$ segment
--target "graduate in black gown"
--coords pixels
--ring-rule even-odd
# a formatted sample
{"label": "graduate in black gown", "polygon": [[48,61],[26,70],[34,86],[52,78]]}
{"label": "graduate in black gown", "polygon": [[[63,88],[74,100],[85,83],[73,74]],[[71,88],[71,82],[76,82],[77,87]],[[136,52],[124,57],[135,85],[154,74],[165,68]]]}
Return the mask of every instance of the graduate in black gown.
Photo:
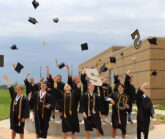
{"label": "graduate in black gown", "polygon": [[[34,83],[34,79],[32,76],[29,81],[28,78],[30,76],[30,72],[28,72],[24,80],[24,83],[26,87],[26,95],[28,96],[30,92],[34,92],[39,91],[39,85],[40,87],[39,83]],[[30,109],[33,110],[33,103],[34,105],[33,101],[29,101]],[[32,118],[34,121],[34,111],[33,114],[33,118]]]}
{"label": "graduate in black gown", "polygon": [[124,93],[124,85],[120,84],[119,86],[118,84],[118,92],[116,92],[112,93],[110,98],[111,98],[110,102],[112,103],[112,128],[113,126],[112,133],[112,138],[115,138],[116,134],[116,130],[117,128],[121,129],[122,134],[122,138],[125,139],[126,132],[127,118],[127,111],[129,108],[129,99],[128,95]]}
{"label": "graduate in black gown", "polygon": [[109,102],[106,101],[106,98],[110,96],[112,92],[112,89],[109,83],[108,82],[108,77],[107,77],[103,79],[103,84],[100,88],[100,102],[101,108],[102,122],[105,122],[106,124],[110,124],[110,123],[107,118],[107,117],[109,113]]}
{"label": "graduate in black gown", "polygon": [[141,133],[145,134],[144,135],[144,139],[148,139],[149,130],[150,122],[150,117],[154,118],[154,110],[153,105],[150,98],[145,94],[145,88],[147,84],[148,83],[144,83],[140,89],[138,91],[136,95],[136,102],[138,110],[137,115],[137,139],[141,139]]}
{"label": "graduate in black gown", "polygon": [[129,69],[126,75],[124,84],[125,88],[125,92],[129,97],[130,102],[129,106],[128,115],[128,121],[132,123],[133,123],[131,116],[132,108],[134,102],[135,104],[135,96],[136,90],[133,84],[133,76],[131,76],[129,75],[130,71]]}
{"label": "graduate in black gown", "polygon": [[101,122],[101,114],[100,103],[100,99],[98,95],[94,92],[94,86],[93,84],[89,82],[88,85],[88,91],[82,95],[81,100],[81,111],[80,111],[83,115],[85,127],[86,135],[86,139],[89,139],[90,137],[90,131],[93,131],[93,128],[97,129],[96,130],[96,135],[98,139],[101,135],[103,135],[104,134],[102,129]]}
{"label": "graduate in black gown", "polygon": [[72,139],[75,139],[75,134],[79,132],[80,129],[79,128],[78,112],[77,108],[79,100],[79,95],[78,95],[79,93],[75,91],[77,90],[72,91],[70,85],[66,84],[64,87],[64,91],[65,92],[61,93],[60,106],[60,110],[62,117],[61,115],[62,119],[62,127],[63,135],[63,139],[66,139],[67,137],[67,135],[70,131],[72,134]]}
{"label": "graduate in black gown", "polygon": [[116,70],[116,68],[113,69],[114,73],[114,92],[118,92],[118,86],[122,83],[123,77],[121,75],[117,75]]}
{"label": "graduate in black gown", "polygon": [[37,138],[47,138],[47,133],[49,126],[49,122],[51,114],[52,108],[52,99],[50,94],[48,93],[47,92],[47,84],[46,82],[42,82],[41,84],[41,88],[39,92],[34,92],[34,95],[30,97],[32,98],[35,103],[35,109],[34,107],[35,117],[35,125]]}
{"label": "graduate in black gown", "polygon": [[52,76],[49,72],[49,68],[50,67],[46,66],[46,70],[47,82],[47,86],[48,86],[47,90],[50,95],[51,95],[52,99],[53,106],[52,109],[51,117],[51,121],[55,120],[55,112],[57,104],[59,97],[59,95],[60,91],[58,91],[57,86],[57,77],[56,76],[52,78]]}
{"label": "graduate in black gown", "polygon": [[16,87],[16,92],[14,89],[11,85],[9,81],[7,76],[5,75],[3,75],[3,79],[4,79],[6,84],[9,89],[10,94],[11,98],[10,115],[10,128],[12,131],[12,139],[15,139],[16,137],[16,133],[20,134],[20,139],[24,139],[24,129],[25,121],[28,117],[29,119],[29,104],[27,99],[24,95],[23,97],[23,93],[24,89],[23,86],[19,85]]}

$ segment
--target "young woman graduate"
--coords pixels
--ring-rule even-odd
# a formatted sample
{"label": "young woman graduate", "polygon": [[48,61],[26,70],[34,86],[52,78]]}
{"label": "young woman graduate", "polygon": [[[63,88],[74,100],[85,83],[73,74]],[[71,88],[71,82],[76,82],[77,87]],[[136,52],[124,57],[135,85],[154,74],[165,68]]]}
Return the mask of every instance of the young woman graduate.
{"label": "young woman graduate", "polygon": [[86,139],[89,139],[90,137],[90,131],[93,131],[93,128],[96,128],[96,134],[97,138],[101,138],[99,137],[104,134],[102,128],[101,124],[101,120],[100,103],[100,99],[98,95],[94,92],[94,88],[95,88],[93,84],[89,82],[88,83],[88,91],[86,93],[85,92],[81,98],[81,103],[80,105],[81,109],[80,111],[83,115],[85,127],[86,135]]}
{"label": "young woman graduate", "polygon": [[73,139],[77,138],[74,136],[76,135],[74,134],[79,132],[79,124],[78,115],[77,106],[79,99],[78,93],[77,93],[73,91],[71,91],[71,86],[67,84],[64,87],[64,91],[65,92],[61,93],[60,106],[60,110],[62,117],[61,115],[62,119],[62,127],[63,135],[63,139],[66,139],[67,137],[68,132],[71,132],[72,134],[71,138]]}
{"label": "young woman graduate", "polygon": [[144,139],[148,139],[149,129],[150,121],[150,117],[154,118],[154,110],[153,105],[150,98],[145,94],[145,88],[147,85],[147,83],[144,83],[138,91],[136,95],[136,102],[138,110],[137,115],[137,139],[141,139],[141,133],[145,134],[144,135]]}
{"label": "young woman graduate", "polygon": [[[52,99],[49,93],[47,93],[47,84],[46,82],[42,82],[41,84],[41,88],[39,92],[34,92],[34,95],[30,98],[34,101],[35,109],[34,108],[35,116],[35,126],[36,130],[37,138],[42,138],[46,139],[47,137],[47,133],[49,126],[49,122],[51,114],[52,106]],[[30,92],[29,97],[31,94]]]}
{"label": "young woman graduate", "polygon": [[135,103],[135,96],[136,90],[133,84],[133,76],[131,76],[129,75],[130,71],[131,70],[128,70],[126,75],[124,85],[125,89],[125,93],[129,96],[130,104],[129,103],[128,117],[128,122],[133,123],[131,116],[133,103]]}
{"label": "young woman graduate", "polygon": [[3,80],[4,78],[5,83],[9,89],[10,94],[11,98],[10,116],[10,128],[12,131],[12,133],[11,138],[14,139],[16,138],[16,133],[20,134],[20,139],[24,139],[24,129],[25,121],[28,117],[29,119],[29,104],[27,99],[24,95],[23,97],[23,93],[24,89],[23,86],[19,85],[16,87],[16,93],[13,87],[11,85],[9,81],[7,76],[5,75],[3,75]]}
{"label": "young woman graduate", "polygon": [[107,117],[109,113],[109,102],[106,101],[106,98],[110,96],[112,92],[112,88],[111,88],[109,83],[108,82],[108,77],[107,77],[103,79],[103,84],[100,88],[100,102],[101,108],[102,122],[107,123],[105,124],[110,124],[110,123],[107,118]]}
{"label": "young woman graduate", "polygon": [[125,139],[126,132],[127,118],[127,111],[129,108],[129,99],[128,95],[124,93],[124,85],[120,84],[119,86],[118,84],[118,92],[116,92],[112,93],[111,97],[109,97],[113,100],[109,101],[112,103],[112,128],[113,126],[112,133],[112,138],[115,138],[116,134],[116,130],[117,128],[121,129],[122,133],[122,138]]}

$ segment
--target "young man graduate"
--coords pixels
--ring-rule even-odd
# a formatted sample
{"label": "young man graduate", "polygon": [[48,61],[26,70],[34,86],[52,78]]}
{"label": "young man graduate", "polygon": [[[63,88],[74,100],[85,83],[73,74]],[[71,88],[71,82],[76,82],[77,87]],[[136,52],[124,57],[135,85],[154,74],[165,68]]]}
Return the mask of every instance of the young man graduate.
{"label": "young man graduate", "polygon": [[60,99],[61,97],[60,106],[60,110],[62,117],[61,115],[62,119],[62,127],[63,135],[63,139],[66,139],[67,137],[67,135],[70,131],[72,134],[71,138],[74,139],[75,139],[75,134],[79,132],[80,129],[79,128],[78,112],[77,107],[79,106],[77,106],[79,99],[78,93],[74,92],[77,90],[72,91],[71,86],[67,84],[64,87],[64,91],[65,92],[61,93]]}
{"label": "young man graduate", "polygon": [[16,133],[20,134],[20,139],[24,139],[24,129],[25,121],[28,117],[29,119],[29,104],[27,99],[24,95],[23,97],[23,93],[24,89],[23,86],[19,85],[16,87],[16,92],[14,89],[11,85],[9,81],[7,76],[5,75],[3,75],[3,80],[4,78],[5,83],[9,89],[10,94],[11,98],[10,116],[10,128],[12,131],[12,133],[11,138],[14,139],[16,138]]}
{"label": "young man graduate", "polygon": [[147,85],[147,83],[144,83],[138,91],[136,95],[136,102],[138,110],[137,115],[137,139],[141,139],[141,133],[145,134],[144,135],[144,139],[148,139],[149,129],[150,121],[150,117],[154,118],[154,110],[153,105],[150,98],[145,94],[145,88]]}
{"label": "young man graduate", "polygon": [[103,136],[103,132],[101,124],[101,118],[100,103],[100,99],[98,95],[94,92],[94,85],[92,83],[88,82],[88,91],[85,93],[84,94],[81,99],[81,109],[80,111],[83,115],[85,126],[86,135],[86,139],[89,139],[90,137],[90,131],[93,131],[93,128],[96,128],[96,135],[98,139],[99,139],[102,134]]}
{"label": "young man graduate", "polygon": [[35,116],[35,124],[37,139],[39,138],[43,138],[46,139],[47,137],[47,133],[49,126],[49,122],[51,114],[52,108],[52,99],[49,93],[47,93],[47,84],[46,82],[42,82],[41,84],[41,88],[39,92],[34,92],[34,94],[35,95],[31,96],[32,93],[29,94],[29,98],[30,96],[32,100],[33,100],[35,108],[34,110]]}

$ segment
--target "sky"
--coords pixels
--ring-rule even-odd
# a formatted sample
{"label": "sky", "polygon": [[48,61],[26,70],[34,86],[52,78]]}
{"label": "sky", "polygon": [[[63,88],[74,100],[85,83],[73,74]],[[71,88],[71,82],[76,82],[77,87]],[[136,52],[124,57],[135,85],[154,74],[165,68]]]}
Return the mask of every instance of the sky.
{"label": "sky", "polygon": [[[0,0],[0,55],[5,55],[5,66],[0,68],[0,84],[4,83],[2,79],[2,74],[7,74],[12,84],[16,81],[22,84],[25,76],[27,72],[30,72],[33,77],[38,81],[40,73],[40,65],[42,68],[42,76],[45,76],[45,67],[47,64],[50,68],[50,72],[52,75],[61,74],[63,75],[63,80],[66,81],[67,76],[66,69],[59,70],[56,66],[54,59],[57,58],[59,62],[65,62],[66,64],[73,65],[73,74],[78,75],[78,65],[113,45],[128,46],[134,44],[130,34],[138,28],[142,40],[149,36],[164,37],[165,25],[165,0],[89,0],[37,0],[41,5],[35,10],[32,5],[32,0]],[[12,64],[16,64],[18,61],[25,66],[20,75],[13,70]],[[87,42],[89,47],[89,51],[81,51],[80,44]],[[35,17],[39,23],[35,25],[32,24],[27,21],[29,17]],[[17,44],[19,49],[15,51],[10,50],[11,45]],[[59,18],[60,22],[56,24],[52,21],[53,18]],[[43,40],[48,44],[43,47]]]}

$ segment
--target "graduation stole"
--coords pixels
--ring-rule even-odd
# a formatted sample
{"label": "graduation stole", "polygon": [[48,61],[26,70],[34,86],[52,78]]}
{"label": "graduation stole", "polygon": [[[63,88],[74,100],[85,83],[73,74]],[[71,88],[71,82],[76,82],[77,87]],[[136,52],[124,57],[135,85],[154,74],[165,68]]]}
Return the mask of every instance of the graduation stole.
{"label": "graduation stole", "polygon": [[105,87],[107,86],[103,87],[105,86],[101,87],[103,88],[103,97],[106,97],[108,94],[109,90],[109,86]]}
{"label": "graduation stole", "polygon": [[[64,118],[67,118],[66,111],[66,93],[64,93]],[[69,112],[70,116],[72,115],[72,93],[70,93],[71,94],[70,97]]]}
{"label": "graduation stole", "polygon": [[[22,100],[23,96],[20,96],[20,100],[18,110],[18,119],[21,120],[21,112],[22,104]],[[14,106],[19,100],[16,102],[16,96],[13,103],[13,113],[14,111]]]}
{"label": "graduation stole", "polygon": [[[94,94],[92,95],[93,99],[92,106],[93,104],[92,109],[93,107],[92,112],[93,113],[95,113],[95,95]],[[89,116],[90,108],[90,93],[88,93],[88,114]]]}
{"label": "graduation stole", "polygon": [[120,114],[120,110],[124,110],[126,107],[126,105],[128,101],[128,96],[124,94],[120,94],[122,95],[118,95],[118,101],[117,105],[118,111],[118,121],[120,125],[121,123]]}
{"label": "graduation stole", "polygon": [[[45,94],[43,99],[42,112],[42,118],[44,118],[44,107],[46,98],[46,94]],[[37,102],[37,107],[36,105],[37,108],[37,112],[38,110],[38,105],[40,98],[40,94],[41,92],[38,93]]]}

